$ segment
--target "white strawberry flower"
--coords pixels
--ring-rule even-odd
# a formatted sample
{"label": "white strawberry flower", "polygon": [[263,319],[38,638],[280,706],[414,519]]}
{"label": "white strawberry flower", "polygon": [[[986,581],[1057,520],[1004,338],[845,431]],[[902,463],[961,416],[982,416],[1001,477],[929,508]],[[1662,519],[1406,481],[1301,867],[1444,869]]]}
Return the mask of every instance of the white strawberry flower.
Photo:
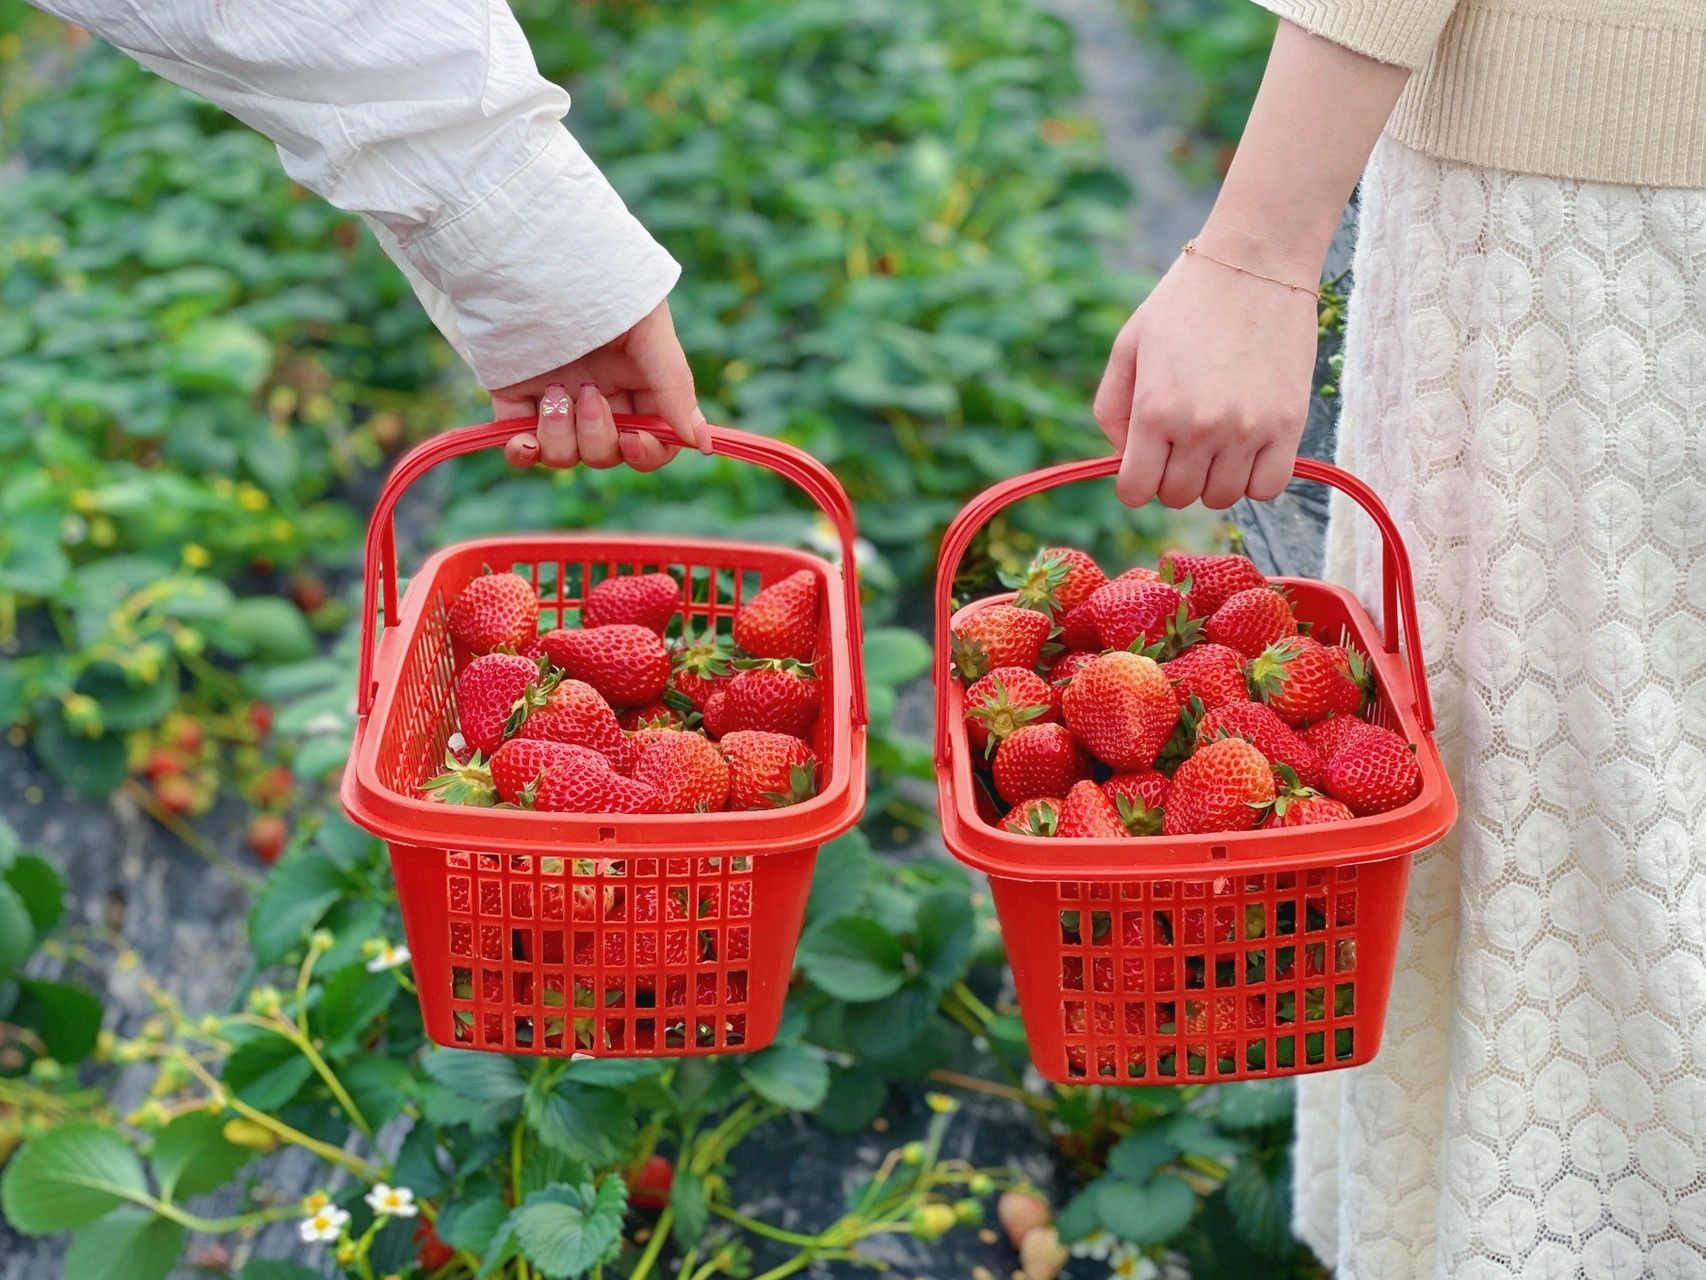
{"label": "white strawberry flower", "polygon": [[411,957],[410,949],[405,945],[393,946],[387,942],[381,940],[375,948],[372,956],[365,965],[367,972],[374,973],[397,968],[408,963]]}
{"label": "white strawberry flower", "polygon": [[418,1213],[418,1207],[414,1202],[414,1192],[407,1187],[393,1187],[382,1182],[374,1185],[364,1199],[375,1214],[381,1216],[413,1217]]}
{"label": "white strawberry flower", "polygon": [[305,1242],[331,1242],[338,1239],[350,1217],[348,1212],[334,1205],[325,1205],[317,1209],[299,1223],[299,1236]]}
{"label": "white strawberry flower", "polygon": [[1071,1244],[1069,1251],[1072,1256],[1103,1260],[1109,1259],[1114,1252],[1117,1242],[1111,1234],[1101,1229],[1096,1229]]}
{"label": "white strawberry flower", "polygon": [[1129,1249],[1121,1249],[1115,1251],[1111,1258],[1112,1265],[1111,1276],[1112,1280],[1154,1280],[1162,1274],[1159,1266],[1151,1259]]}

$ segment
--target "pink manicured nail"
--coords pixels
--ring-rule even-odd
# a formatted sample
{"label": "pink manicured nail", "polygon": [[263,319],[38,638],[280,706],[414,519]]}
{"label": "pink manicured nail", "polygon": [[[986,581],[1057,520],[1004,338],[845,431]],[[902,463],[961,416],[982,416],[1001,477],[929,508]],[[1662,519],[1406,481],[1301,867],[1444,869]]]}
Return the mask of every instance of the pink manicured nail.
{"label": "pink manicured nail", "polygon": [[570,408],[570,402],[566,387],[559,383],[548,384],[539,400],[539,412],[542,417],[568,416]]}
{"label": "pink manicured nail", "polygon": [[578,395],[579,411],[582,415],[597,415],[600,411],[600,392],[596,383],[582,383]]}

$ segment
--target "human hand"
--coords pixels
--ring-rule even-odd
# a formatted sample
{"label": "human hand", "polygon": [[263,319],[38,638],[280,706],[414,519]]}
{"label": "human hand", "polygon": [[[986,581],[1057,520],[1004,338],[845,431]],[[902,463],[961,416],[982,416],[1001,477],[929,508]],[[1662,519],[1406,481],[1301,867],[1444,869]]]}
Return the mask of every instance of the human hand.
{"label": "human hand", "polygon": [[[1181,255],[1119,333],[1094,401],[1095,419],[1122,458],[1115,492],[1128,505],[1139,506],[1158,496],[1167,507],[1183,507],[1200,498],[1210,508],[1225,509],[1244,496],[1260,500],[1277,496],[1289,481],[1309,405],[1319,322],[1311,295],[1241,272],[1194,254]],[[1301,279],[1295,266],[1287,279]]]}
{"label": "human hand", "polygon": [[680,448],[644,433],[617,431],[613,412],[656,414],[667,420],[681,443],[710,452],[709,429],[697,405],[691,372],[674,330],[667,302],[663,302],[619,338],[573,361],[531,379],[491,391],[494,417],[538,417],[536,429],[513,436],[505,446],[505,457],[514,466],[572,467],[579,464],[605,469],[623,461],[638,471],[653,471],[668,462]]}

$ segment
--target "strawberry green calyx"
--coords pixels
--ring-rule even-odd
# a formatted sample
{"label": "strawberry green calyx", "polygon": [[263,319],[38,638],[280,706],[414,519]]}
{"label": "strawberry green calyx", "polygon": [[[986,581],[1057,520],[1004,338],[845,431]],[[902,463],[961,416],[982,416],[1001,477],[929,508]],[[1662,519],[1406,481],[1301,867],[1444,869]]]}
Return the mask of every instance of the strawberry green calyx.
{"label": "strawberry green calyx", "polygon": [[1002,573],[999,578],[1004,585],[1015,590],[1014,605],[1052,614],[1059,608],[1059,591],[1066,581],[1070,568],[1064,557],[1053,553],[1039,555],[1022,574]]}
{"label": "strawberry green calyx", "polygon": [[[1171,661],[1201,639],[1204,622],[1201,618],[1191,617],[1187,604],[1180,604],[1174,614],[1166,620],[1162,636],[1152,643],[1144,644],[1144,637],[1140,635],[1128,646],[1131,651],[1159,662]],[[1188,590],[1189,578],[1179,590]]]}
{"label": "strawberry green calyx", "polygon": [[810,764],[795,763],[789,767],[789,789],[785,792],[764,792],[763,797],[775,807],[788,807],[813,798],[817,792],[816,769]]}
{"label": "strawberry green calyx", "polygon": [[673,654],[673,672],[690,674],[708,680],[728,675],[732,669],[733,657],[731,650],[714,631],[707,631],[697,637],[688,634]]}
{"label": "strawberry green calyx", "polygon": [[448,752],[445,761],[445,772],[432,778],[421,787],[432,799],[443,803],[487,807],[494,807],[497,802],[497,794],[489,768],[476,750],[465,765]]}
{"label": "strawberry green calyx", "polygon": [[733,667],[735,671],[764,670],[786,671],[808,680],[817,678],[814,663],[790,658],[762,658],[742,657],[734,660]]}
{"label": "strawberry green calyx", "polygon": [[997,675],[992,674],[989,678],[994,695],[993,701],[985,701],[972,708],[967,714],[984,728],[988,735],[985,745],[985,758],[992,758],[999,743],[1024,726],[1050,713],[1051,709],[1048,705],[1015,705],[1004,681]]}
{"label": "strawberry green calyx", "polygon": [[1116,794],[1113,798],[1121,821],[1133,836],[1151,836],[1161,834],[1164,815],[1162,807],[1146,805],[1141,797]]}
{"label": "strawberry green calyx", "polygon": [[551,665],[548,658],[541,656],[539,660],[539,677],[527,686],[522,695],[516,701],[504,726],[505,737],[513,736],[533,712],[547,705],[551,694],[561,682],[563,674]]}
{"label": "strawberry green calyx", "polygon": [[1293,640],[1279,640],[1270,645],[1246,665],[1246,679],[1253,698],[1265,701],[1279,694],[1284,688],[1289,677],[1288,665],[1301,654],[1302,647]]}

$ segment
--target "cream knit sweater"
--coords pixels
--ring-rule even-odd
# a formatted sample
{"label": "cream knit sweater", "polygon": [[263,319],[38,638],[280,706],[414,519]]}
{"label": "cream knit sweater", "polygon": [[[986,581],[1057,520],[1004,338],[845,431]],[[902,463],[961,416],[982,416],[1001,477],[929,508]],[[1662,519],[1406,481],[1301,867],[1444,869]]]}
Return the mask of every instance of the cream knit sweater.
{"label": "cream knit sweater", "polygon": [[1592,181],[1706,189],[1706,0],[1256,0],[1294,24],[1368,56],[1414,70],[1387,128],[1396,139],[1426,154],[1500,169]]}

